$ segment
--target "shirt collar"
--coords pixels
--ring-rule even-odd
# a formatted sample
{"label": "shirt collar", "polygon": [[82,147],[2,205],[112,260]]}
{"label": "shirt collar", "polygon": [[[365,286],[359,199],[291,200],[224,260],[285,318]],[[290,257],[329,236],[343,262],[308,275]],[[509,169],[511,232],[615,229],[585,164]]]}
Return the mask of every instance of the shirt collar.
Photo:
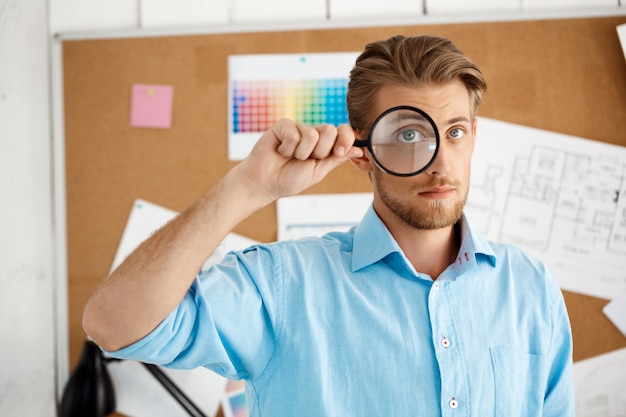
{"label": "shirt collar", "polygon": [[354,233],[352,268],[352,272],[377,262],[384,258],[388,255],[395,252],[402,253],[401,249],[384,224],[377,215],[371,204],[362,220],[357,226]]}
{"label": "shirt collar", "polygon": [[[401,249],[375,211],[371,204],[362,220],[356,228],[354,234],[352,268],[353,272],[381,260],[390,254],[395,253],[403,254]],[[496,256],[489,242],[480,235],[472,226],[464,213],[458,224],[461,231],[461,245],[458,258],[453,268],[465,270],[476,263],[478,254],[484,256],[493,267],[496,263]]]}
{"label": "shirt collar", "polygon": [[474,266],[478,260],[479,256],[484,257],[494,268],[496,264],[496,256],[491,245],[473,226],[464,213],[457,224],[461,231],[461,244],[455,267],[456,268],[460,267],[464,272],[470,265]]}

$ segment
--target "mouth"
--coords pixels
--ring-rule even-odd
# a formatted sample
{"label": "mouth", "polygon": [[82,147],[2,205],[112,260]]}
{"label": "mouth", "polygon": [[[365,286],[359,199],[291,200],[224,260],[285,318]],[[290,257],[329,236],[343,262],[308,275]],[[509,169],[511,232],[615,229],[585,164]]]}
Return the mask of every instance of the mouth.
{"label": "mouth", "polygon": [[433,187],[419,192],[418,194],[422,197],[429,199],[442,199],[446,198],[450,196],[454,193],[455,187],[443,186],[441,187]]}

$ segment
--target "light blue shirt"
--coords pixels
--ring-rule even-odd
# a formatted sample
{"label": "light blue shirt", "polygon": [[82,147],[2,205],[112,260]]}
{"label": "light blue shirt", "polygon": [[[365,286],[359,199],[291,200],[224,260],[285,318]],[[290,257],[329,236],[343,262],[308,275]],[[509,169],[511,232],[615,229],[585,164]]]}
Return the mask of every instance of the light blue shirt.
{"label": "light blue shirt", "polygon": [[474,231],[464,217],[459,224],[462,240],[457,260],[435,280],[415,270],[371,207],[360,224],[346,233],[331,233],[324,237],[261,245],[228,255],[222,263],[199,275],[181,303],[154,331],[136,343],[112,354],[117,357],[134,359],[179,368],[205,366],[226,377],[246,380],[246,391],[251,417],[389,416],[394,417],[436,416],[514,417],[574,416],[574,393],[572,377],[572,337],[565,305],[558,284],[542,264],[514,247],[486,241]]}

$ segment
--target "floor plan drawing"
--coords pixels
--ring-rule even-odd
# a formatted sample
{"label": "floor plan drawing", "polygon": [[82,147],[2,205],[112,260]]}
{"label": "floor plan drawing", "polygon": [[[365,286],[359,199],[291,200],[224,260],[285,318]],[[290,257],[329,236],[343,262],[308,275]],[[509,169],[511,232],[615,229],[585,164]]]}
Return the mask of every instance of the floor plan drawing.
{"label": "floor plan drawing", "polygon": [[576,362],[573,369],[575,386],[576,412],[576,417],[618,417],[623,416],[626,409],[626,394],[623,389],[626,384],[626,373],[620,371],[626,362],[626,347],[597,356]]}
{"label": "floor plan drawing", "polygon": [[604,298],[611,298],[626,289],[626,148],[594,141],[488,119],[479,118],[476,148],[472,165],[471,183],[466,212],[474,225],[491,240],[509,243],[519,246],[546,263],[564,289]]}

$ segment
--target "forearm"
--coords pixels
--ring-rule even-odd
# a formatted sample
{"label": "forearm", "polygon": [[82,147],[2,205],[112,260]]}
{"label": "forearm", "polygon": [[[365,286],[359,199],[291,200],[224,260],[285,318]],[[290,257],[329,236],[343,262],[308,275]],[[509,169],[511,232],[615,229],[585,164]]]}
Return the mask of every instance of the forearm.
{"label": "forearm", "polygon": [[138,340],[155,328],[176,306],[184,296],[202,265],[223,239],[236,225],[251,214],[271,201],[254,190],[252,186],[241,179],[241,167],[236,167],[213,188],[182,213],[148,239],[121,264],[100,286],[86,305],[83,318],[83,325],[87,334],[106,350],[117,350]]}
{"label": "forearm", "polygon": [[82,324],[88,335],[105,350],[113,351],[129,345],[148,334],[180,303],[202,265],[223,239],[235,226],[254,212],[280,197],[296,194],[321,180],[331,170],[348,159],[363,156],[363,150],[353,147],[354,134],[349,126],[345,125],[335,128],[331,126],[311,127],[284,119],[278,122],[260,138],[248,157],[233,169],[212,189],[141,245],[101,284],[85,307]]}

